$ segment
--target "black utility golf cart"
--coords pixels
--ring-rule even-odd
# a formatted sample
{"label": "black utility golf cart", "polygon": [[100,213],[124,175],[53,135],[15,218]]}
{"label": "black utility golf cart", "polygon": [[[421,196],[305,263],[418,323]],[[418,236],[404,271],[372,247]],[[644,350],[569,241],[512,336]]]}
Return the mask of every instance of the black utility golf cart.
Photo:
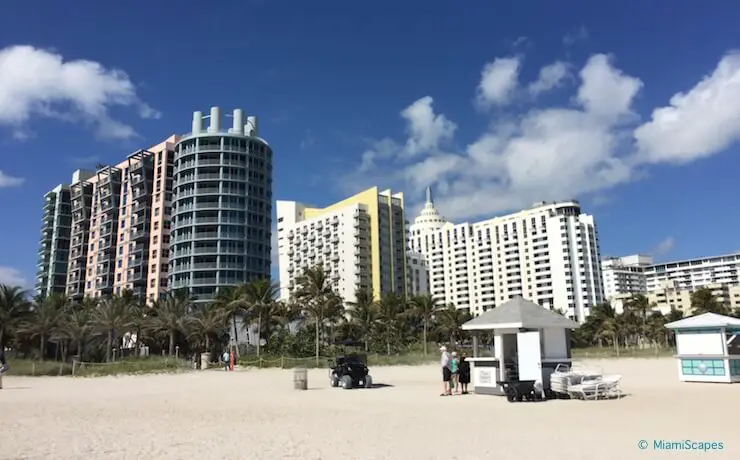
{"label": "black utility golf cart", "polygon": [[363,343],[346,341],[338,345],[340,352],[330,365],[330,383],[332,387],[336,387],[340,386],[345,389],[359,388],[372,388],[372,378],[369,374],[369,370],[367,366],[367,356],[362,351]]}

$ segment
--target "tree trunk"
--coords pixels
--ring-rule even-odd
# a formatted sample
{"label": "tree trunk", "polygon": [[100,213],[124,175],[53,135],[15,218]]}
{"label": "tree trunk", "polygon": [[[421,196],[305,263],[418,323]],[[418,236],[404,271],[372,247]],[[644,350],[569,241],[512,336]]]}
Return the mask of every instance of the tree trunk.
{"label": "tree trunk", "polygon": [[4,350],[4,331],[1,327],[0,330],[0,349]]}
{"label": "tree trunk", "polygon": [[169,356],[173,356],[174,355],[175,343],[175,332],[176,331],[173,330],[169,331]]}
{"label": "tree trunk", "polygon": [[315,331],[316,335],[315,340],[315,354],[316,364],[318,368],[319,362],[319,326],[320,326],[318,317],[317,319],[316,317],[315,326]]}
{"label": "tree trunk", "polygon": [[208,334],[206,334],[205,337],[205,346],[206,350],[205,351],[210,354],[210,339]]}
{"label": "tree trunk", "polygon": [[41,334],[40,339],[40,344],[39,348],[40,356],[40,360],[44,361],[45,349],[46,339],[44,334]]}
{"label": "tree trunk", "polygon": [[428,352],[427,347],[427,323],[425,320],[423,323],[423,339],[424,343],[423,350],[424,355],[426,356]]}
{"label": "tree trunk", "polygon": [[619,343],[618,338],[615,334],[614,341],[615,348],[616,354],[616,355],[618,358],[620,354],[619,347]]}
{"label": "tree trunk", "polygon": [[390,353],[390,340],[391,330],[390,325],[387,325],[386,340],[387,350],[387,354],[389,357]]}
{"label": "tree trunk", "polygon": [[262,315],[261,311],[258,315],[257,336],[257,355],[258,359],[260,357],[261,345],[261,335],[262,319]]}
{"label": "tree trunk", "polygon": [[114,332],[113,329],[109,329],[108,333],[107,342],[106,358],[106,362],[111,362],[112,355],[113,339]]}
{"label": "tree trunk", "polygon": [[232,320],[234,331],[234,343],[238,345],[238,335],[236,319],[236,314],[232,314]]}

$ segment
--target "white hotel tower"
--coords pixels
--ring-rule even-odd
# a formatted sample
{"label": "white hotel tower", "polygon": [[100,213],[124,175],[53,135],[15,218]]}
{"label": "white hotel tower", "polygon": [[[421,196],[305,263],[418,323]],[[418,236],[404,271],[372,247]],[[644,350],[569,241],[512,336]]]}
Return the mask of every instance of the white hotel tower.
{"label": "white hotel tower", "polygon": [[427,189],[426,205],[410,227],[410,249],[426,256],[429,273],[429,290],[440,302],[453,304],[460,308],[468,308],[472,314],[477,315],[517,295],[530,299],[546,307],[560,310],[573,319],[583,321],[589,313],[589,308],[604,301],[600,264],[598,237],[593,216],[581,213],[579,202],[538,203],[520,212],[475,223],[453,224],[442,218],[434,207],[431,190]]}

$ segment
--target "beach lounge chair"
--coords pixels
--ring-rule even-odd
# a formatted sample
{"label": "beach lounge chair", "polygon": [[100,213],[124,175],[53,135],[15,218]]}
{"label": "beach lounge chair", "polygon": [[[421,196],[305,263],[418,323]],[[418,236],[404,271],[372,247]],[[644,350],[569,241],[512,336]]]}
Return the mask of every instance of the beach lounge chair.
{"label": "beach lounge chair", "polygon": [[573,399],[592,400],[618,398],[622,397],[621,384],[621,375],[609,375],[604,377],[588,380],[584,380],[580,383],[568,386],[568,395]]}
{"label": "beach lounge chair", "polygon": [[600,368],[588,367],[570,367],[561,363],[550,376],[550,388],[553,393],[564,396],[569,395],[568,389],[575,385],[579,385],[586,382],[596,380],[601,378],[603,374]]}

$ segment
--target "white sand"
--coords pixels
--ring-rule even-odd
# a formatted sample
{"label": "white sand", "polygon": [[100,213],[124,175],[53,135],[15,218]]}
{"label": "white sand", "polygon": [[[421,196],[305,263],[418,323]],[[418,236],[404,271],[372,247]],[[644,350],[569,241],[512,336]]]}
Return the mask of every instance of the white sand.
{"label": "white sand", "polygon": [[[678,383],[676,365],[672,359],[622,359],[597,362],[607,373],[621,373],[628,396],[621,400],[591,402],[558,400],[541,403],[509,403],[502,397],[476,395],[440,397],[440,372],[436,366],[412,367],[373,367],[374,382],[393,386],[368,390],[330,389],[325,370],[309,371],[309,392],[293,391],[290,370],[205,371],[176,375],[78,379],[66,378],[21,378],[6,374],[0,396],[0,459],[288,459],[526,459],[552,459],[699,458],[740,458],[740,441],[736,413],[740,405],[740,385]],[[658,439],[724,441],[724,451],[707,453],[639,451],[638,441]]]}

